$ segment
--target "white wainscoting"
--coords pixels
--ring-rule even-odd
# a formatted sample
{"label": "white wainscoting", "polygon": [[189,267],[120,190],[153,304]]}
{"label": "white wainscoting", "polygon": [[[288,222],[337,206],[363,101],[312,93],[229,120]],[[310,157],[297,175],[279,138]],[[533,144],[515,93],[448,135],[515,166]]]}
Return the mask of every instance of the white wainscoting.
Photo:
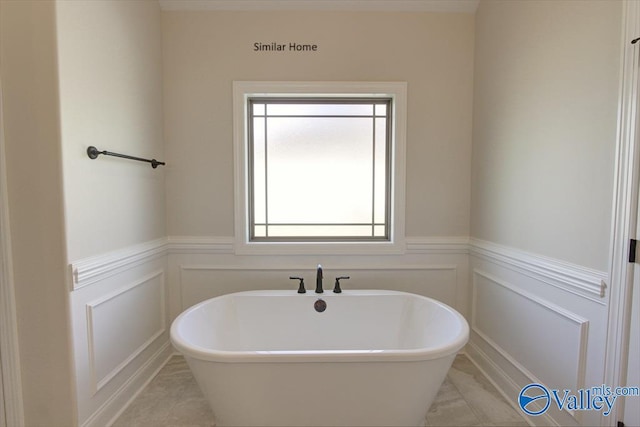
{"label": "white wainscoting", "polygon": [[166,271],[166,240],[163,239],[77,262],[71,265],[73,280],[73,290],[70,295],[75,359],[78,426],[104,426],[110,423],[164,364],[173,351],[169,343],[169,328]]}
{"label": "white wainscoting", "polygon": [[[288,280],[293,275],[304,277],[308,291],[314,292],[316,265],[323,264],[325,291],[331,291],[335,276],[348,275],[352,278],[342,283],[343,289],[381,288],[403,290],[435,298],[451,305],[467,317],[471,326],[471,338],[466,352],[499,388],[510,403],[517,407],[517,397],[522,387],[533,382],[542,382],[553,388],[576,390],[580,388],[602,385],[604,367],[608,294],[605,273],[486,242],[458,237],[426,238],[407,238],[405,253],[392,255],[235,255],[232,238],[209,238],[176,236],[76,262],[70,267],[74,280],[71,297],[78,408],[78,424],[82,426],[103,426],[112,421],[162,366],[172,353],[168,333],[170,322],[186,308],[202,300],[226,293],[257,289],[297,289],[297,281]],[[599,425],[599,412],[560,412],[552,408],[545,415],[529,419],[534,425]]]}
{"label": "white wainscoting", "polygon": [[[479,270],[474,270],[472,307],[473,311],[471,326],[472,330],[504,356],[520,366],[533,379],[554,388],[568,388],[576,390],[584,386],[588,321],[548,301],[523,291]],[[538,352],[536,347],[562,349],[560,352]],[[536,376],[530,372],[538,372],[541,376]],[[524,366],[530,367],[529,371]]]}
{"label": "white wainscoting", "polygon": [[[164,298],[164,271],[158,271],[109,295],[87,303],[88,345],[93,395],[101,389],[157,338],[166,331],[166,314]],[[123,316],[122,313],[133,313],[137,308],[135,322],[128,316]],[[127,331],[126,335],[121,331]]]}
{"label": "white wainscoting", "polygon": [[352,279],[341,282],[343,289],[381,288],[409,291],[438,299],[454,307],[468,317],[470,305],[469,298],[468,239],[464,237],[407,238],[405,254],[388,255],[313,255],[259,256],[235,255],[233,238],[175,236],[146,243],[74,262],[70,267],[73,281],[70,295],[76,377],[78,424],[84,427],[109,425],[163,365],[173,352],[169,342],[169,323],[186,308],[202,300],[226,293],[258,289],[297,289],[297,281],[288,280],[290,275],[305,276],[307,289],[314,291],[317,263],[324,265],[324,290],[331,291],[336,276],[349,275]]}
{"label": "white wainscoting", "polygon": [[[298,281],[289,281],[289,275],[306,276],[305,285],[309,293],[315,291],[315,270],[304,271],[298,266],[265,268],[261,267],[252,268],[233,266],[201,265],[188,265],[180,265],[180,295],[183,309],[209,298],[228,293],[244,290],[271,289],[297,289]],[[338,269],[324,268],[324,292],[332,292],[335,277],[350,276],[351,280],[343,280],[340,285],[344,289],[395,289],[429,296],[452,306],[456,306],[456,279],[458,275],[457,265],[427,266],[422,267],[416,266],[373,265],[345,267]]]}
{"label": "white wainscoting", "polygon": [[[470,245],[470,262],[472,291],[471,304],[471,338],[466,352],[501,390],[509,402],[517,407],[518,394],[523,387],[531,383],[541,383],[552,389],[568,389],[575,393],[582,388],[602,385],[605,352],[607,307],[606,282],[607,274],[486,242],[471,240]],[[600,412],[594,411],[557,411],[553,404],[543,416],[527,418],[535,425],[599,425]]]}
{"label": "white wainscoting", "polygon": [[341,282],[342,289],[393,289],[415,293],[438,299],[455,308],[465,315],[469,313],[468,262],[468,239],[456,237],[428,238],[407,238],[407,248],[405,254],[357,255],[235,255],[232,238],[207,239],[183,237],[170,237],[168,245],[170,319],[174,318],[186,308],[203,300],[227,293],[260,289],[286,289],[297,290],[298,282],[290,280],[290,276],[304,276],[307,291],[315,291],[316,265],[322,264],[324,272],[324,291],[332,291],[336,276],[350,276],[351,280],[345,280]]}

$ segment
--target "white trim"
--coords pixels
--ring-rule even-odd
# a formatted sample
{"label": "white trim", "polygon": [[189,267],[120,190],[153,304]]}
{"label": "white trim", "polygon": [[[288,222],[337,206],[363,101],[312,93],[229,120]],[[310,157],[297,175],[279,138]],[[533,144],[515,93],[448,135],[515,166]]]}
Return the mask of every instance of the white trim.
{"label": "white trim", "polygon": [[175,353],[169,341],[167,341],[129,378],[86,420],[81,425],[81,427],[96,427],[111,426],[153,379]]}
{"label": "white trim", "polygon": [[20,362],[17,317],[16,312],[11,244],[8,202],[8,191],[6,179],[6,164],[2,99],[2,88],[0,80],[0,359],[1,363],[0,376],[0,384],[3,388],[4,407],[7,426],[24,426],[24,410],[22,394],[21,367]]}
{"label": "white trim", "polygon": [[503,267],[510,269],[550,285],[564,290],[573,294],[578,295],[602,305],[607,304],[603,296],[608,273],[569,263],[559,260],[534,254],[494,243],[477,239],[470,239],[470,252],[472,256],[488,260]]}
{"label": "white trim", "polygon": [[479,0],[353,0],[160,0],[161,9],[165,11],[185,10],[190,11],[222,11],[226,10],[233,11],[288,10],[302,10],[311,11],[326,10],[349,11],[378,11],[391,12],[395,11],[412,12],[464,13],[475,14]]}
{"label": "white trim", "polygon": [[[92,394],[94,395],[113,379],[139,355],[155,342],[156,339],[166,332],[165,287],[164,270],[159,270],[140,279],[135,282],[112,293],[99,298],[86,304],[87,330],[88,349],[91,390]],[[160,297],[160,306],[161,326],[159,330],[155,332],[151,336],[110,372],[102,378],[98,378],[96,370],[96,358],[94,328],[94,312],[97,307],[148,282],[159,277],[160,279],[161,290]]]}
{"label": "white trim", "polygon": [[167,240],[167,247],[168,253],[185,254],[193,253],[196,254],[234,254],[234,243],[235,239],[232,237],[211,237],[189,236],[169,236]]}
{"label": "white trim", "polygon": [[[518,413],[523,415],[524,420],[531,426],[539,425],[542,426],[560,426],[550,415],[548,411],[537,417],[524,416],[522,409],[517,406],[514,396],[518,396],[522,387],[497,364],[475,343],[471,341],[466,345],[465,354],[469,359],[481,372],[497,390],[503,397]],[[530,383],[536,382],[531,378]],[[524,375],[526,373],[520,372]]]}
{"label": "white trim", "polygon": [[[170,236],[165,239],[159,239],[119,250],[73,262],[70,266],[74,280],[73,286],[74,290],[93,284],[156,258],[160,258],[169,254],[203,254],[234,255],[234,237]],[[469,254],[469,238],[456,236],[446,237],[415,237],[407,238],[405,254]],[[340,255],[335,252],[326,252],[330,255]],[[360,253],[349,252],[350,255],[359,255]],[[251,269],[250,267],[237,267]]]}
{"label": "white trim", "polygon": [[469,237],[463,236],[445,236],[443,237],[406,237],[405,240],[407,254],[458,254],[469,255]]}
{"label": "white trim", "polygon": [[[543,282],[581,296],[601,304],[606,304],[601,295],[602,283],[607,277],[607,273],[568,263],[552,258],[544,257],[493,243],[463,236],[448,236],[436,237],[422,236],[420,237],[406,237],[403,251],[404,255],[419,254],[467,254],[484,259],[534,278]],[[155,258],[159,258],[169,254],[206,254],[233,255],[237,253],[234,249],[235,237],[170,236],[165,239],[160,239],[129,247],[120,250],[74,262],[71,266],[75,280],[74,290],[97,282]],[[360,255],[360,252],[327,252],[330,255]],[[295,253],[301,255],[320,254],[316,251],[312,253]],[[252,268],[238,265],[238,268]]]}
{"label": "white trim", "polygon": [[[617,138],[612,229],[611,254],[611,293],[609,303],[604,381],[611,386],[623,385],[625,381],[626,367],[626,352],[628,348],[628,325],[631,313],[631,293],[633,282],[633,267],[628,261],[628,240],[636,235],[637,219],[639,175],[638,116],[640,93],[639,81],[640,73],[639,66],[640,44],[631,45],[630,41],[640,35],[640,1],[625,1],[623,5],[623,27],[621,45],[621,73],[619,95],[618,134]],[[621,409],[616,405],[609,417],[601,417],[601,425],[614,426],[618,419],[618,413]]]}
{"label": "white trim", "polygon": [[[233,127],[235,176],[234,177],[235,211],[235,250],[237,254],[294,255],[305,254],[364,254],[369,255],[403,253],[404,249],[406,127],[407,103],[407,82],[277,82],[233,81]],[[389,96],[393,98],[393,129],[392,170],[393,182],[391,218],[392,229],[390,242],[353,243],[349,242],[339,243],[287,243],[279,242],[257,243],[248,241],[248,216],[247,183],[248,179],[246,155],[247,141],[245,120],[248,97],[257,95],[280,96],[311,95],[325,96]]]}
{"label": "white trim", "polygon": [[[235,254],[234,247],[235,238],[230,236],[226,237],[177,236],[169,236],[167,239],[167,251],[171,254]],[[465,236],[439,236],[435,237],[405,237],[406,248],[404,254],[469,254],[469,238]]]}
{"label": "white trim", "polygon": [[[523,365],[479,327],[476,321],[477,308],[477,282],[476,277],[481,277],[545,309],[576,324],[578,328],[578,351],[576,365],[576,390],[583,389],[585,385],[588,350],[589,326],[589,320],[549,301],[519,288],[479,269],[474,269],[472,274],[471,317],[470,328],[475,337],[483,341],[485,345],[489,347],[501,357],[522,376],[527,379],[525,383],[518,384],[511,374],[507,374],[503,368],[484,353],[472,337],[469,343],[469,347],[482,354],[486,361],[492,365],[490,369],[497,374],[499,380],[510,390],[514,390],[511,396],[517,396],[520,391],[525,384],[537,383],[544,384],[541,380]],[[582,421],[582,411],[565,410],[579,425]],[[544,416],[553,419],[549,413]],[[550,424],[558,425],[555,420]]]}
{"label": "white trim", "polygon": [[166,247],[167,239],[164,238],[128,247],[122,249],[72,262],[70,266],[73,279],[73,291],[85,286],[97,283],[109,277],[149,261],[155,258],[159,258],[166,255]]}
{"label": "white trim", "polygon": [[[278,266],[270,265],[203,265],[191,264],[189,265],[180,265],[180,271],[190,271],[188,270],[202,271],[285,271],[283,272],[299,270],[302,266],[298,265],[282,265]],[[371,265],[350,265],[347,267],[349,271],[355,270],[376,271],[381,270],[404,271],[457,271],[458,266],[453,264],[431,265],[397,265],[376,263]],[[345,267],[326,268],[325,271],[340,270],[344,270]]]}
{"label": "white trim", "polygon": [[[516,360],[505,350],[480,329],[476,323],[477,289],[475,277],[479,276],[538,305],[555,314],[565,318],[578,325],[579,331],[579,344],[578,359],[576,364],[576,390],[584,388],[586,372],[587,346],[589,322],[588,320],[576,314],[546,300],[516,287],[478,269],[473,270],[471,305],[472,303],[471,330],[473,331],[497,352],[533,382],[543,383]],[[569,411],[575,419],[577,413]]]}

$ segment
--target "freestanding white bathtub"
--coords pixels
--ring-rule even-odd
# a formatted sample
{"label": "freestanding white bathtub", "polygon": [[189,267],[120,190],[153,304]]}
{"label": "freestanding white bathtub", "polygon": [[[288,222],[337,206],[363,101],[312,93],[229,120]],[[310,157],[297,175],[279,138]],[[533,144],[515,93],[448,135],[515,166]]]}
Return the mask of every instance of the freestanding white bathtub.
{"label": "freestanding white bathtub", "polygon": [[[370,290],[348,291],[338,294],[297,294],[293,291],[254,291],[229,294],[205,301],[186,310],[171,325],[171,341],[183,355],[211,406],[218,426],[424,426],[426,414],[456,354],[467,343],[469,331],[467,323],[459,313],[438,301],[421,296],[402,292]],[[319,313],[314,307],[320,298],[326,303],[326,309]]]}

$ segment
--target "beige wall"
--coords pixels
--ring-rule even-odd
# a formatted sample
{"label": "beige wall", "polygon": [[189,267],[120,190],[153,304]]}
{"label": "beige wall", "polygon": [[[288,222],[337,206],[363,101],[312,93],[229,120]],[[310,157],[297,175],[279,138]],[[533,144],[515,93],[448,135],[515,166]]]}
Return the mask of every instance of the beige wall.
{"label": "beige wall", "polygon": [[[27,426],[71,426],[77,422],[74,381],[78,373],[73,370],[70,327],[77,328],[76,319],[70,317],[68,263],[80,259],[165,237],[164,170],[154,170],[147,164],[109,158],[92,161],[85,155],[87,146],[146,157],[164,158],[164,143],[162,131],[162,79],[160,11],[157,1],[96,1],[86,2],[0,1],[0,69],[3,85],[3,121],[5,134],[8,198],[25,420]],[[121,313],[135,323],[138,312]],[[120,288],[125,284],[118,281],[113,287]]]}
{"label": "beige wall", "polygon": [[[56,3],[60,99],[60,121],[68,261],[77,273],[84,261],[103,263],[99,269],[104,273],[88,283],[75,282],[69,297],[71,306],[70,321],[73,331],[74,378],[78,424],[84,426],[101,426],[107,424],[166,358],[169,351],[164,302],[164,257],[145,256],[137,262],[119,269],[112,255],[131,254],[132,249],[165,237],[165,167],[154,169],[148,164],[114,157],[101,156],[95,160],[89,159],[85,151],[90,144],[104,150],[165,161],[163,140],[161,14],[157,1],[93,1],[60,1]],[[102,313],[117,312],[118,320]]]}
{"label": "beige wall", "polygon": [[608,271],[620,55],[621,1],[500,1],[488,0],[481,3],[476,15],[476,52],[474,97],[471,232],[474,237],[604,271]]}
{"label": "beige wall", "polygon": [[61,157],[59,135],[59,120],[56,60],[55,6],[53,2],[29,1],[12,2],[0,1],[0,72],[2,76],[6,166],[14,280],[24,407],[25,426],[69,426],[74,424],[70,335],[68,325],[68,297],[67,293]]}
{"label": "beige wall", "polygon": [[100,149],[164,161],[164,146],[162,126],[162,58],[159,4],[154,1],[63,1],[57,3],[57,28],[59,64],[61,132],[63,152],[67,243],[70,262],[165,236],[164,167],[153,170],[149,164],[103,156],[91,161],[86,154],[86,148],[91,145]]}
{"label": "beige wall", "polygon": [[[167,179],[167,222],[169,235],[203,236],[233,236],[232,81],[237,80],[311,81],[408,81],[407,176],[406,230],[408,236],[465,236],[469,234],[469,186],[473,63],[473,14],[342,12],[200,12],[163,12],[163,42],[166,152],[169,163]],[[274,52],[253,52],[254,42],[273,42],[317,43],[319,51],[312,53]]]}
{"label": "beige wall", "polygon": [[[104,1],[60,2],[0,1],[0,48],[8,187],[26,425],[74,425],[72,346],[69,341],[68,262],[100,254],[166,236],[232,236],[233,230],[232,80],[261,80],[408,81],[408,98],[406,235],[410,236],[471,236],[601,270],[607,270],[613,181],[621,7],[618,1],[590,2],[482,1],[476,18],[467,14],[316,12],[160,12],[156,2]],[[86,146],[167,160],[168,166],[154,171],[147,165],[111,158],[87,159]],[[320,47],[316,53],[254,53],[253,42],[313,42]],[[473,110],[473,162],[471,155]]]}

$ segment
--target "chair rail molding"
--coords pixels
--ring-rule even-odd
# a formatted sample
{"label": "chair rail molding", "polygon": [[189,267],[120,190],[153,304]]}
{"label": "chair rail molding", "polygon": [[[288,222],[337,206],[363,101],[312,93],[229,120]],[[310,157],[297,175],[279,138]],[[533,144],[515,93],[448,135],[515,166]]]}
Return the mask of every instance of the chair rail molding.
{"label": "chair rail molding", "polygon": [[487,241],[471,238],[470,243],[470,255],[487,260],[571,293],[585,298],[602,305],[607,304],[604,295],[608,278],[608,273],[573,264],[556,259],[543,256]]}
{"label": "chair rail molding", "polygon": [[234,254],[234,246],[235,238],[232,236],[224,237],[202,236],[169,236],[167,239],[167,250],[169,254],[184,254],[193,253],[200,254],[204,253],[209,254]]}
{"label": "chair rail molding", "polygon": [[[234,247],[235,238],[231,236],[216,237],[210,236],[169,236],[167,239],[167,251],[171,254],[177,253],[184,254],[188,253],[215,254],[235,254]],[[406,249],[405,254],[428,254],[432,253],[451,254],[469,254],[469,237],[465,236],[447,236],[425,237],[413,236],[405,238]],[[382,256],[389,254],[375,254]],[[261,255],[270,255],[267,253]]]}
{"label": "chair rail molding", "polygon": [[123,248],[122,249],[72,262],[70,266],[73,279],[73,291],[85,286],[100,282],[106,278],[133,267],[166,255],[167,245],[167,239],[162,238],[136,245]]}

